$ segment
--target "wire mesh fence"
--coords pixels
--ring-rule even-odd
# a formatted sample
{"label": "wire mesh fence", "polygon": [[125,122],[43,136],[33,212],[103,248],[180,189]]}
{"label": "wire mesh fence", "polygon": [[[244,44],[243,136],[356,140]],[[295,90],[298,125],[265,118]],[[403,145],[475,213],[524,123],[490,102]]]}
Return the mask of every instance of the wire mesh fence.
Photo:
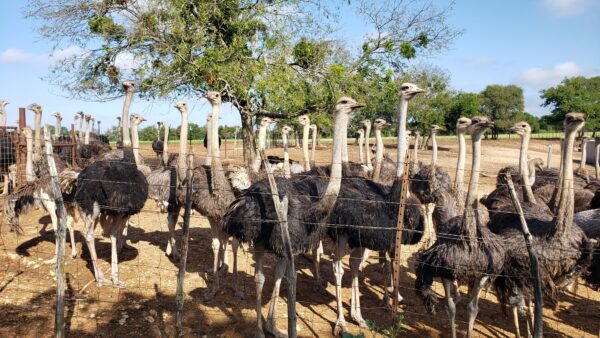
{"label": "wire mesh fence", "polygon": [[[71,245],[67,235],[64,271],[65,281],[65,322],[67,336],[175,336],[177,274],[180,262],[165,254],[169,233],[167,215],[155,201],[149,198],[143,210],[130,218],[127,239],[133,248],[119,251],[119,272],[125,288],[97,286],[81,220],[75,223],[75,245],[77,257],[70,257]],[[55,239],[50,218],[43,206],[20,215],[21,233],[13,232],[4,218],[0,230],[0,328],[2,336],[46,336],[54,334],[54,317],[56,306],[56,277],[54,273]],[[235,289],[232,275],[233,253],[230,244],[226,251],[228,268],[221,272],[221,287],[214,297],[209,296],[214,278],[212,271],[213,264],[212,233],[207,218],[196,210],[190,215],[189,245],[184,287],[183,336],[253,336],[256,328],[254,248],[246,244],[238,253],[238,282]],[[330,237],[324,236],[324,250],[320,272],[327,285],[323,294],[315,286],[310,253],[296,255],[295,261],[297,272],[297,327],[299,336],[331,336],[336,317],[336,298],[334,271],[331,263],[335,260],[335,244]],[[448,335],[447,320],[441,299],[435,317],[428,313],[415,288],[415,268],[417,253],[433,243],[435,238],[463,240],[453,233],[437,232],[433,228],[410,230],[425,235],[419,245],[401,245],[400,295],[404,298],[400,312],[405,332],[412,336]],[[561,290],[560,301],[555,309],[548,305],[544,309],[545,336],[596,336],[600,327],[597,320],[600,314],[597,306],[600,296],[597,291],[580,280],[579,288]],[[387,257],[378,252],[371,252],[368,261],[361,268],[359,283],[362,315],[381,328],[393,325],[388,304],[382,304],[385,281],[388,276],[380,262]],[[482,295],[475,332],[479,336],[511,336],[513,325],[509,312],[506,316],[492,288],[487,288]],[[83,160],[79,154],[73,156],[77,135],[70,135],[70,139],[57,140],[54,157],[80,169],[91,163],[91,159]],[[101,270],[110,275],[111,244],[98,226],[94,234]],[[333,230],[340,227],[350,227],[362,232],[373,230],[381,231],[386,236],[395,237],[396,228],[383,229],[377,224],[342,224],[323,222],[318,225]],[[267,313],[267,303],[273,283],[273,271],[277,262],[275,257],[268,254],[266,260],[263,314]],[[350,262],[346,254],[343,267],[346,271],[342,280],[342,295],[344,312],[350,311],[351,285]],[[148,144],[139,148],[147,166],[154,171],[161,166]],[[276,310],[277,325],[284,330],[287,326],[286,301],[279,301]],[[365,205],[366,214],[383,202],[399,208],[398,200],[361,200],[355,202]],[[482,173],[495,177],[480,183],[486,193],[495,183],[496,165],[483,167]],[[376,326],[360,327],[347,315],[350,332],[373,334]],[[457,320],[459,330],[464,330],[467,324],[464,310],[459,310]],[[200,145],[190,150],[203,163],[204,150]],[[316,165],[327,164],[329,149],[321,149],[322,155]],[[277,222],[272,219],[254,219],[248,216],[243,222]],[[441,284],[435,282],[434,290],[441,298],[444,293]],[[231,154],[225,162],[240,163],[242,159]],[[456,166],[443,164],[443,168],[453,176]],[[286,299],[287,280],[284,276],[282,298]],[[460,291],[465,297],[469,286],[461,284]],[[343,177],[343,182],[365,178]],[[549,246],[543,249],[550,251],[563,249]],[[222,173],[227,175],[231,167],[226,165]],[[196,185],[192,190],[210,189]],[[274,148],[270,151],[275,155],[282,150]],[[15,148],[23,140],[10,143]],[[303,226],[310,226],[311,222],[298,222]],[[181,228],[177,227],[177,237],[181,237]],[[36,196],[39,202],[47,196]],[[504,239],[506,245],[514,239]],[[183,212],[177,222],[182,222]]]}

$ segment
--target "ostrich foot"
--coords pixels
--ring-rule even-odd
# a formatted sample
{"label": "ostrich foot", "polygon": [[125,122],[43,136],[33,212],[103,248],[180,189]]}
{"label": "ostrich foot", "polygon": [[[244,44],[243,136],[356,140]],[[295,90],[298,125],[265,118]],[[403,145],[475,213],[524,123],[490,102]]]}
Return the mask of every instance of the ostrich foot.
{"label": "ostrich foot", "polygon": [[53,258],[43,261],[44,264],[50,264],[55,265],[56,263],[56,257],[53,257]]}
{"label": "ostrich foot", "polygon": [[326,285],[327,287],[327,282],[323,280],[319,279],[320,280],[315,280],[313,286],[314,291],[318,292],[319,294],[323,295],[327,294]]}
{"label": "ostrich foot", "polygon": [[125,283],[121,281],[117,278],[113,278],[112,281],[112,286],[116,288],[124,288],[126,287]]}
{"label": "ostrich foot", "polygon": [[348,332],[348,329],[345,320],[340,320],[339,318],[336,322],[334,329],[334,336],[340,336],[344,333]]}
{"label": "ostrich foot", "polygon": [[97,285],[98,287],[107,286],[112,286],[113,284],[113,282],[112,281],[107,279],[103,277],[99,277],[97,280]]}
{"label": "ostrich foot", "polygon": [[360,326],[358,327],[364,328],[368,327],[366,322],[362,317],[361,315],[355,314],[351,314],[351,316],[355,322]]}
{"label": "ostrich foot", "polygon": [[287,332],[276,327],[274,321],[267,321],[265,325],[265,330],[276,338],[287,338],[288,336]]}
{"label": "ostrich foot", "polygon": [[218,269],[217,273],[219,273],[219,276],[223,276],[227,274],[228,270],[228,265],[226,264],[222,264],[220,268]]}
{"label": "ostrich foot", "polygon": [[262,329],[261,328],[257,328],[255,335],[256,338],[265,338],[265,335]]}

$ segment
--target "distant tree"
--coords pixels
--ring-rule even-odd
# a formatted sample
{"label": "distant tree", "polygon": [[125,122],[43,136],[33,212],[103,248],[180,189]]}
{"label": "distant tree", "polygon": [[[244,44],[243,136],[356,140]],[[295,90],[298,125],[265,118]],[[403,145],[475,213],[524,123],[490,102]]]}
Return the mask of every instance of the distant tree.
{"label": "distant tree", "polygon": [[155,125],[151,125],[139,130],[139,137],[141,141],[151,141],[155,139],[158,135],[158,131]]}
{"label": "distant tree", "polygon": [[552,124],[559,125],[567,112],[582,112],[587,114],[586,129],[591,129],[595,132],[600,126],[600,76],[588,78],[579,76],[577,77],[566,78],[558,85],[541,91],[540,97],[544,100],[542,106],[552,108],[551,113],[546,120]]}
{"label": "distant tree", "polygon": [[480,109],[480,98],[479,94],[473,93],[459,93],[453,97],[450,107],[444,118],[444,123],[446,127],[449,131],[454,131],[456,126],[456,122],[458,118],[463,117],[472,117],[478,114]]}
{"label": "distant tree", "polygon": [[505,131],[512,126],[520,114],[524,109],[523,89],[515,85],[509,85],[505,86],[499,85],[488,85],[481,93],[481,112],[489,117],[494,121],[495,125],[492,131],[492,137],[497,138],[499,132]]}
{"label": "distant tree", "polygon": [[539,118],[529,113],[525,112],[519,117],[519,120],[523,120],[529,123],[531,127],[533,133],[539,133],[541,128],[540,125]]}

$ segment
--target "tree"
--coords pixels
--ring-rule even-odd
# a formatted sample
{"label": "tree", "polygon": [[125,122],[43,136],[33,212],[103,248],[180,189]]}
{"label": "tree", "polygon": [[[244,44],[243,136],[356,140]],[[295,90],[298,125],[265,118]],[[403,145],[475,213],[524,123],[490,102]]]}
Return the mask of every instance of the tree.
{"label": "tree", "polygon": [[530,125],[533,133],[539,133],[540,131],[540,127],[539,118],[529,113],[525,112],[523,113],[524,119],[524,120],[528,122]]}
{"label": "tree", "polygon": [[547,107],[552,107],[551,113],[547,119],[550,124],[556,125],[562,123],[567,112],[584,112],[587,116],[586,127],[593,130],[595,132],[600,125],[600,76],[588,78],[580,76],[577,77],[565,78],[559,85],[540,91],[543,101],[542,106]]}
{"label": "tree", "polygon": [[[244,156],[250,163],[255,155],[253,125],[256,117],[267,116],[279,118],[307,113],[328,111],[340,93],[355,95],[353,80],[365,76],[367,70],[389,68],[399,71],[407,60],[422,54],[433,54],[446,48],[460,32],[449,26],[445,20],[452,6],[438,8],[429,1],[422,3],[395,0],[375,2],[369,0],[341,1],[335,4],[303,0],[278,1],[268,0],[156,0],[137,1],[117,0],[54,0],[50,6],[45,0],[29,0],[27,15],[38,20],[40,35],[60,48],[75,44],[85,51],[61,62],[52,71],[52,80],[78,98],[108,100],[122,96],[120,81],[133,78],[138,84],[137,95],[150,99],[185,95],[200,96],[210,89],[223,91],[223,98],[237,108],[241,116],[244,142]],[[341,7],[352,7],[363,17],[367,25],[374,26],[376,33],[365,38],[360,50],[349,52],[340,47],[347,44],[343,41],[337,44],[327,37],[328,27],[335,23],[335,13]],[[363,87],[355,93],[365,94]]]}
{"label": "tree", "polygon": [[480,109],[480,98],[479,94],[473,93],[463,93],[461,92],[454,96],[451,103],[450,107],[445,117],[444,121],[445,125],[448,130],[454,131],[456,127],[456,121],[461,117],[471,117],[475,116],[479,113]]}
{"label": "tree", "polygon": [[494,121],[495,125],[492,131],[492,137],[497,139],[499,132],[505,131],[515,123],[519,115],[524,109],[523,89],[515,85],[501,86],[503,85],[488,85],[481,93],[481,112],[488,116]]}

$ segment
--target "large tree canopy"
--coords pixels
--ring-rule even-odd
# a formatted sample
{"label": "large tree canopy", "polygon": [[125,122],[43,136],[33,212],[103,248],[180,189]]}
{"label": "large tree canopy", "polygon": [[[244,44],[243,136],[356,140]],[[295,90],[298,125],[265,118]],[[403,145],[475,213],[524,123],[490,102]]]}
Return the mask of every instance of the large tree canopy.
{"label": "large tree canopy", "polygon": [[493,120],[495,125],[492,131],[493,138],[497,138],[498,132],[505,131],[513,125],[520,118],[522,118],[524,109],[523,89],[515,85],[509,85],[505,86],[499,85],[488,85],[481,93],[481,111]]}
{"label": "large tree canopy", "polygon": [[[241,114],[244,137],[244,154],[249,162],[254,155],[253,118],[265,115],[276,117],[294,116],[308,112],[325,113],[340,94],[354,95],[359,99],[377,99],[381,93],[372,92],[386,87],[390,77],[388,71],[400,71],[409,59],[443,50],[460,32],[447,25],[446,18],[452,4],[440,7],[432,1],[405,2],[400,0],[319,2],[311,0],[76,0],[29,0],[28,15],[40,21],[40,36],[56,43],[57,49],[77,44],[84,52],[58,64],[53,70],[51,79],[77,98],[107,100],[122,96],[120,84],[124,79],[138,82],[137,95],[147,98],[180,97],[184,95],[199,97],[209,89],[223,90],[224,99],[232,103]],[[355,10],[373,32],[365,37],[358,49],[353,49],[351,41],[356,45],[356,37],[333,38],[329,28],[336,26],[336,14],[342,8]]]}

